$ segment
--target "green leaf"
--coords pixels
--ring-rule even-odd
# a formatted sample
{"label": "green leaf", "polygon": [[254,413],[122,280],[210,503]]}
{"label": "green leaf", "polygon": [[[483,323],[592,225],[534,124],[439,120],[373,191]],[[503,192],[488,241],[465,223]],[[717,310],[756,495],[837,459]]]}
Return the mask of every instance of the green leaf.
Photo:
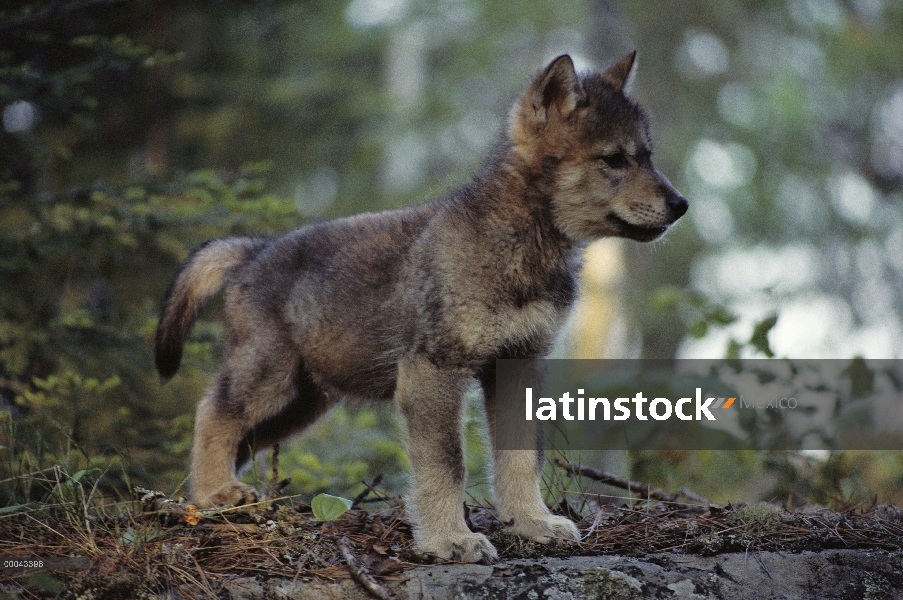
{"label": "green leaf", "polygon": [[772,314],[755,325],[753,332],[750,338],[749,343],[761,353],[770,358],[774,358],[774,353],[770,347],[768,339],[768,334],[775,325],[778,318],[776,314]]}
{"label": "green leaf", "polygon": [[711,310],[707,316],[708,321],[713,324],[724,326],[730,325],[737,321],[737,316],[732,313],[723,307],[716,307]]}
{"label": "green leaf", "polygon": [[352,501],[344,498],[322,493],[313,498],[312,503],[312,508],[315,518],[327,521],[336,519],[350,509],[352,505]]}
{"label": "green leaf", "polygon": [[40,503],[32,502],[34,503],[21,504],[13,505],[0,508],[0,515],[14,513],[21,510],[22,511],[30,510],[38,507]]}
{"label": "green leaf", "polygon": [[135,531],[131,526],[121,535],[120,540],[121,542],[127,545],[132,545],[135,541],[137,537]]}
{"label": "green leaf", "polygon": [[861,356],[856,356],[851,361],[848,367],[841,373],[849,378],[851,389],[851,394],[854,399],[867,396],[874,391],[874,383],[875,375]]}
{"label": "green leaf", "polygon": [[653,310],[662,311],[672,309],[680,306],[701,307],[705,305],[707,301],[701,294],[695,292],[684,290],[675,286],[664,286],[656,290],[651,303]]}
{"label": "green leaf", "polygon": [[675,307],[680,304],[683,296],[681,290],[674,286],[664,286],[656,291],[652,301],[652,309],[658,311],[664,311]]}
{"label": "green leaf", "polygon": [[739,359],[742,347],[742,346],[736,339],[731,338],[728,343],[725,353],[725,358],[730,359]]}
{"label": "green leaf", "polygon": [[698,320],[689,327],[688,332],[693,338],[699,339],[704,338],[708,331],[708,323],[704,320]]}

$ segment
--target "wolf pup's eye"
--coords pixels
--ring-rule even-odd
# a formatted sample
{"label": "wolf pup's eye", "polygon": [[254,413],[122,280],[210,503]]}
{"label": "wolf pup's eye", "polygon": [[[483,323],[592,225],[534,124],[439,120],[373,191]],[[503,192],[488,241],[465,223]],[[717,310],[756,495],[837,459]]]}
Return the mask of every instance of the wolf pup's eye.
{"label": "wolf pup's eye", "polygon": [[603,161],[608,167],[615,169],[622,169],[629,166],[629,162],[626,155],[622,152],[618,152],[605,155],[600,155],[599,159]]}

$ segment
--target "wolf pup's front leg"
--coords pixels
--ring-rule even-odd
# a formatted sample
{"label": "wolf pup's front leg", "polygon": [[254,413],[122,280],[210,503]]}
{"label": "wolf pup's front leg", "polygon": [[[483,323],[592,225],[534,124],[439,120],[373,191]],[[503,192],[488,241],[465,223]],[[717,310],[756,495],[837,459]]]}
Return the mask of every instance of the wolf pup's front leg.
{"label": "wolf pup's front leg", "polygon": [[464,519],[463,496],[466,479],[462,437],[462,396],[472,379],[472,374],[462,369],[440,368],[424,357],[416,356],[400,360],[395,400],[406,421],[408,433],[407,447],[413,470],[413,490],[408,501],[409,512],[414,524],[414,541],[419,552],[457,561],[488,564],[498,559],[497,551],[484,535],[471,532]]}
{"label": "wolf pup's front leg", "polygon": [[542,452],[538,450],[500,450],[496,448],[494,452],[495,472],[494,484],[499,517],[507,526],[506,532],[544,544],[560,540],[580,540],[578,528],[570,519],[552,514],[543,501],[540,490],[540,475],[543,458]]}
{"label": "wolf pup's front leg", "polygon": [[[537,389],[542,388],[538,361],[523,364],[518,374],[520,378],[507,377],[505,390],[497,390],[496,368],[493,363],[480,375],[480,382],[483,389],[489,431],[492,439],[494,466],[494,486],[499,519],[506,524],[509,533],[544,544],[559,540],[580,540],[579,531],[573,522],[564,517],[553,515],[543,501],[540,489],[540,479],[543,461],[541,430],[529,423],[509,417],[520,413],[520,404],[516,402],[517,393],[513,391],[530,387]],[[498,413],[510,418],[504,423],[497,423]]]}

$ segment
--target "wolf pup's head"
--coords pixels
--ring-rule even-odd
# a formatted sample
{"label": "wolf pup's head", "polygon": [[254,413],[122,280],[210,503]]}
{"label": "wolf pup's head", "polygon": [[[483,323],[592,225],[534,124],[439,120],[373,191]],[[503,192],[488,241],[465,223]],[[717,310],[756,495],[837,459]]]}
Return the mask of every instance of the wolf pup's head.
{"label": "wolf pup's head", "polygon": [[559,230],[576,242],[615,236],[646,242],[659,237],[687,211],[688,203],[652,164],[652,150],[647,117],[641,108],[625,96],[635,71],[636,53],[632,52],[603,72],[579,76],[569,55],[557,57],[539,74],[514,106],[509,123],[509,134],[515,154],[549,186],[554,217]]}

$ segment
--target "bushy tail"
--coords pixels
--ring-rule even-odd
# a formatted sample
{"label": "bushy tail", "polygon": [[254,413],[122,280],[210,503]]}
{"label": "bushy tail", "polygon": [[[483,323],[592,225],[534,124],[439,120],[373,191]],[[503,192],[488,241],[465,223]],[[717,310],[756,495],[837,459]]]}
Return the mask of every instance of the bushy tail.
{"label": "bushy tail", "polygon": [[262,245],[261,241],[248,238],[233,238],[209,241],[195,251],[172,284],[166,298],[156,334],[155,349],[157,371],[165,382],[177,372],[181,360],[184,342],[201,309],[222,287],[226,276],[231,269],[247,261]]}

